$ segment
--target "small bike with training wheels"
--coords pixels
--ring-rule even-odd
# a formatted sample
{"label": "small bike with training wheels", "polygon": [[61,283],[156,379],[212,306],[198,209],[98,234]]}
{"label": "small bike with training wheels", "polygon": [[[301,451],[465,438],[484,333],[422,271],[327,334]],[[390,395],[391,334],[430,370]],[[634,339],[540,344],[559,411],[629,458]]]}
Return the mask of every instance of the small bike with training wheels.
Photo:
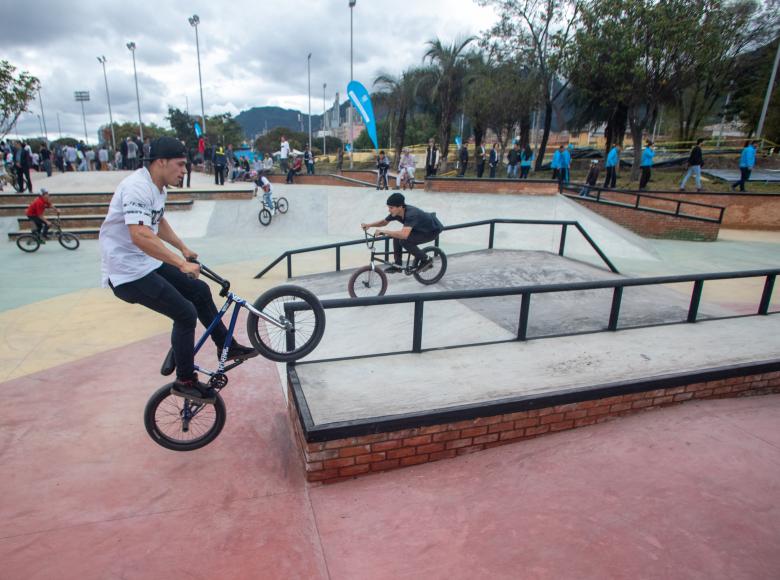
{"label": "small bike with training wheels", "polygon": [[[263,199],[263,206],[258,215],[259,222],[263,225],[266,226],[270,224],[272,219],[272,214],[271,209]],[[288,211],[289,207],[287,199],[283,197],[279,197],[273,201],[273,209],[284,215]]]}
{"label": "small bike with training wheels", "polygon": [[22,234],[16,240],[16,244],[20,250],[30,253],[37,251],[41,245],[46,243],[47,239],[51,239],[51,237],[56,237],[62,247],[69,250],[75,250],[79,247],[80,243],[78,236],[72,233],[62,231],[61,223],[58,212],[56,218],[51,219],[51,228],[54,232],[50,232],[46,238],[43,236],[39,230],[34,230],[29,233]]}
{"label": "small bike with training wheels", "polygon": [[[366,244],[371,254],[369,265],[357,269],[351,276],[348,282],[348,290],[350,297],[381,296],[385,294],[388,286],[387,274],[377,264],[392,265],[388,260],[377,257],[386,253],[374,250],[377,237],[364,232]],[[413,275],[416,280],[425,285],[431,285],[437,283],[445,274],[447,267],[447,256],[438,246],[429,246],[421,249],[432,261],[432,266],[423,270],[417,267],[416,260],[410,264],[412,255],[408,253],[406,263],[400,270],[407,275]]]}
{"label": "small bike with training wheels", "polygon": [[[211,371],[196,365],[196,371],[208,377],[208,384],[216,394],[210,401],[194,400],[172,390],[172,382],[158,389],[147,402],[144,413],[144,421],[147,432],[155,442],[165,448],[177,451],[188,451],[198,449],[208,444],[218,436],[225,424],[226,408],[219,392],[228,385],[227,373],[245,361],[239,360],[227,363],[228,354],[240,309],[245,307],[249,312],[247,319],[247,334],[254,348],[265,357],[276,362],[292,362],[310,353],[319,344],[325,329],[325,313],[320,301],[309,290],[293,285],[282,285],[266,291],[252,305],[230,291],[230,283],[202,264],[200,273],[221,286],[220,295],[227,300],[195,346],[195,354],[199,351],[225,313],[233,306],[226,340],[221,352],[216,370]],[[169,375],[176,369],[172,348],[163,362],[160,374]]]}

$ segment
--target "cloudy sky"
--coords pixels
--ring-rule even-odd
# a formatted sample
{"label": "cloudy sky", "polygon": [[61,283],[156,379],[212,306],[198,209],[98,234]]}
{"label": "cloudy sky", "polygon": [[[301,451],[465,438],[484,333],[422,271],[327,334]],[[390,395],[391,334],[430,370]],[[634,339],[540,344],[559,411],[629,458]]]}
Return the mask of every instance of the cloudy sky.
{"label": "cloudy sky", "polygon": [[[88,135],[93,142],[99,125],[109,122],[102,67],[95,57],[105,55],[114,121],[137,121],[137,113],[131,54],[125,43],[134,41],[143,122],[163,124],[168,105],[184,109],[189,101],[190,112],[200,113],[195,33],[187,20],[193,13],[200,15],[199,36],[206,114],[236,113],[254,106],[272,105],[307,110],[306,56],[311,51],[312,114],[322,113],[322,85],[327,82],[328,107],[338,89],[343,97],[349,78],[349,0],[250,1],[230,4],[197,0],[187,3],[165,0],[131,2],[108,0],[98,3],[40,0],[30,7],[20,2],[4,3],[0,29],[0,57],[38,77],[42,83],[43,110],[50,139],[59,136],[57,113],[63,135],[84,138],[80,104],[74,101],[73,91],[89,91],[92,100],[86,104]],[[358,0],[354,10],[354,77],[369,87],[379,70],[395,74],[421,61],[426,41],[438,36],[444,43],[488,29],[496,18],[492,8],[479,7],[471,0]],[[40,104],[35,100],[16,126],[21,137],[40,135]]]}

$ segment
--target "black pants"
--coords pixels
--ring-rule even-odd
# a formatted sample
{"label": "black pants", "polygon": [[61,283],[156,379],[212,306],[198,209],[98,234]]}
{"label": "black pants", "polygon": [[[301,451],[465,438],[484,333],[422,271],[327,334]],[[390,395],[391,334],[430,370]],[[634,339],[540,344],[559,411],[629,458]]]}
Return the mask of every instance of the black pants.
{"label": "black pants", "polygon": [[433,165],[426,165],[426,177],[435,176],[437,172],[436,167]]}
{"label": "black pants", "polygon": [[226,169],[225,165],[216,164],[214,165],[215,183],[217,185],[224,185],[225,173]]}
{"label": "black pants", "polygon": [[49,231],[49,225],[41,218],[37,216],[29,216],[30,221],[32,221],[35,225],[35,231],[43,236],[47,236]]}
{"label": "black pants", "polygon": [[640,190],[645,188],[650,180],[651,174],[651,167],[647,166],[643,166],[641,169],[641,174],[639,186]]}
{"label": "black pants", "polygon": [[605,188],[615,188],[616,184],[617,174],[616,169],[613,165],[612,167],[606,167],[606,174],[603,186]]}
{"label": "black pants", "polygon": [[484,160],[480,160],[477,164],[477,170],[476,170],[478,178],[482,178],[484,171],[485,166],[485,162]]}
{"label": "black pants", "polygon": [[553,168],[552,173],[552,180],[557,180],[559,176],[559,171],[557,168]]}
{"label": "black pants", "polygon": [[467,169],[468,163],[469,162],[461,162],[460,170],[458,175],[462,177],[465,173]]}
{"label": "black pants", "polygon": [[[190,378],[194,371],[194,339],[197,319],[207,328],[218,314],[209,286],[202,280],[189,278],[174,266],[163,263],[158,269],[140,279],[113,287],[114,294],[123,301],[134,304],[140,304],[173,320],[171,340],[177,367],[177,378]],[[211,338],[219,348],[223,347],[227,334],[227,330],[224,324],[220,323],[213,330]]]}
{"label": "black pants", "polygon": [[495,178],[497,165],[489,165],[490,170],[489,175],[490,178]]}
{"label": "black pants", "polygon": [[192,165],[191,163],[187,163],[186,168],[187,173],[186,180],[186,188],[190,188],[191,175],[192,169]]}
{"label": "black pants", "polygon": [[521,165],[520,170],[520,179],[527,179],[529,174],[530,168],[530,166]]}
{"label": "black pants", "polygon": [[286,181],[286,183],[291,184],[295,183],[294,182],[294,178],[297,174],[296,170],[295,169],[291,167],[287,172]]}
{"label": "black pants", "polygon": [[418,233],[413,230],[405,240],[393,239],[394,262],[398,265],[402,265],[402,253],[404,250],[409,252],[414,256],[416,261],[420,261],[426,258],[425,253],[419,248],[419,244],[429,242],[435,239],[437,234],[433,232],[422,232]]}
{"label": "black pants", "polygon": [[740,167],[740,171],[741,175],[740,180],[733,184],[732,188],[739,186],[741,192],[745,192],[745,185],[749,180],[751,173],[752,169],[745,167]]}
{"label": "black pants", "polygon": [[31,180],[30,170],[29,166],[25,168],[17,168],[17,176],[19,189],[20,193],[25,191],[25,179],[27,184],[27,187],[32,194],[33,188]]}

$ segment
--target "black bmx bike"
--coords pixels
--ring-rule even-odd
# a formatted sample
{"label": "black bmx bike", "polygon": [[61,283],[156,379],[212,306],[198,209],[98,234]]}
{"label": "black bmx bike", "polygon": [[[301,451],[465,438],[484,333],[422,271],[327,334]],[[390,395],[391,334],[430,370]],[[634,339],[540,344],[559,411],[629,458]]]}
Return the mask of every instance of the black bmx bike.
{"label": "black bmx bike", "polygon": [[[367,247],[370,252],[370,264],[357,269],[350,277],[348,283],[348,290],[350,297],[381,296],[385,294],[388,286],[388,280],[387,275],[379,265],[394,265],[388,260],[386,252],[375,250],[376,236],[364,232]],[[401,271],[406,275],[412,275],[420,284],[429,285],[437,283],[445,274],[447,267],[447,257],[443,250],[436,246],[428,246],[421,249],[432,261],[432,265],[425,269],[419,268],[416,259],[412,261],[412,254],[407,254],[406,264],[401,267]]]}
{"label": "black bmx bike", "polygon": [[[254,348],[268,359],[279,362],[292,362],[308,354],[319,344],[325,329],[325,312],[317,297],[306,289],[292,285],[282,285],[264,292],[252,305],[230,291],[230,282],[201,264],[201,273],[221,286],[220,296],[225,297],[226,301],[215,318],[195,345],[196,355],[232,304],[233,309],[224,346],[220,352],[217,368],[212,371],[196,364],[195,370],[208,377],[208,384],[215,392],[215,397],[207,402],[191,399],[173,390],[173,383],[167,384],[157,390],[147,402],[144,413],[145,428],[153,441],[165,448],[177,451],[188,451],[201,448],[214,440],[222,431],[226,417],[226,406],[219,392],[228,385],[227,373],[246,360],[228,361],[228,355],[240,309],[245,307],[249,312],[247,319],[247,334]],[[175,359],[171,348],[162,364],[161,375],[171,375],[175,369]]]}
{"label": "black bmx bike", "polygon": [[63,232],[60,219],[58,213],[56,218],[51,219],[51,228],[48,236],[44,237],[39,229],[20,235],[16,240],[16,244],[19,249],[25,252],[30,253],[37,251],[46,241],[56,238],[62,247],[69,250],[75,250],[80,246],[80,241],[77,235],[69,232]]}
{"label": "black bmx bike", "polygon": [[271,210],[277,211],[282,214],[285,214],[289,208],[289,204],[286,198],[280,197],[273,200],[273,208],[268,206],[265,200],[263,200],[263,206],[258,215],[259,222],[264,226],[268,226],[271,222],[273,214]]}

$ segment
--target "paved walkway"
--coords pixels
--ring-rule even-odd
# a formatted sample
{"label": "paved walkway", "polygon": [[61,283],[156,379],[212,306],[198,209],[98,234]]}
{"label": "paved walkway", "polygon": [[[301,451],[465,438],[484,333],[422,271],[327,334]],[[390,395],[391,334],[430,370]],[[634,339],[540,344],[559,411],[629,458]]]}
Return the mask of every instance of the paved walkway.
{"label": "paved walkway", "polygon": [[[17,578],[304,578],[775,578],[780,565],[776,544],[780,531],[777,503],[780,462],[780,396],[686,404],[452,460],[320,488],[306,486],[290,433],[278,368],[256,358],[234,371],[227,391],[228,423],[219,439],[203,450],[179,455],[156,446],[144,433],[141,419],[146,398],[165,381],[157,372],[167,342],[168,323],[154,314],[121,302],[97,287],[97,242],[88,240],[73,254],[49,245],[35,255],[22,255],[10,242],[0,247],[0,386],[5,398],[0,420],[0,577]],[[218,202],[210,212],[205,236],[190,239],[247,299],[283,279],[283,267],[259,282],[250,277],[284,249],[357,237],[352,228],[362,215],[347,212],[381,213],[383,202],[368,189],[277,187],[277,193],[291,198],[291,212],[263,230],[255,222],[256,202]],[[623,272],[637,276],[777,266],[778,239],[775,234],[738,232],[712,244],[642,240],[583,213],[601,235],[597,239]],[[569,219],[575,211],[566,200],[550,208],[500,195],[487,204],[473,196],[415,193],[422,207],[452,207],[452,220],[479,219],[496,210],[508,217],[553,215]],[[301,272],[332,267],[334,254],[304,258]],[[756,302],[755,287],[721,289],[735,302]],[[344,266],[366,260],[362,251],[343,255]],[[460,249],[474,249],[472,240],[465,236],[454,243]],[[540,243],[556,245],[554,236],[544,234]],[[326,216],[327,227],[314,229]]]}

